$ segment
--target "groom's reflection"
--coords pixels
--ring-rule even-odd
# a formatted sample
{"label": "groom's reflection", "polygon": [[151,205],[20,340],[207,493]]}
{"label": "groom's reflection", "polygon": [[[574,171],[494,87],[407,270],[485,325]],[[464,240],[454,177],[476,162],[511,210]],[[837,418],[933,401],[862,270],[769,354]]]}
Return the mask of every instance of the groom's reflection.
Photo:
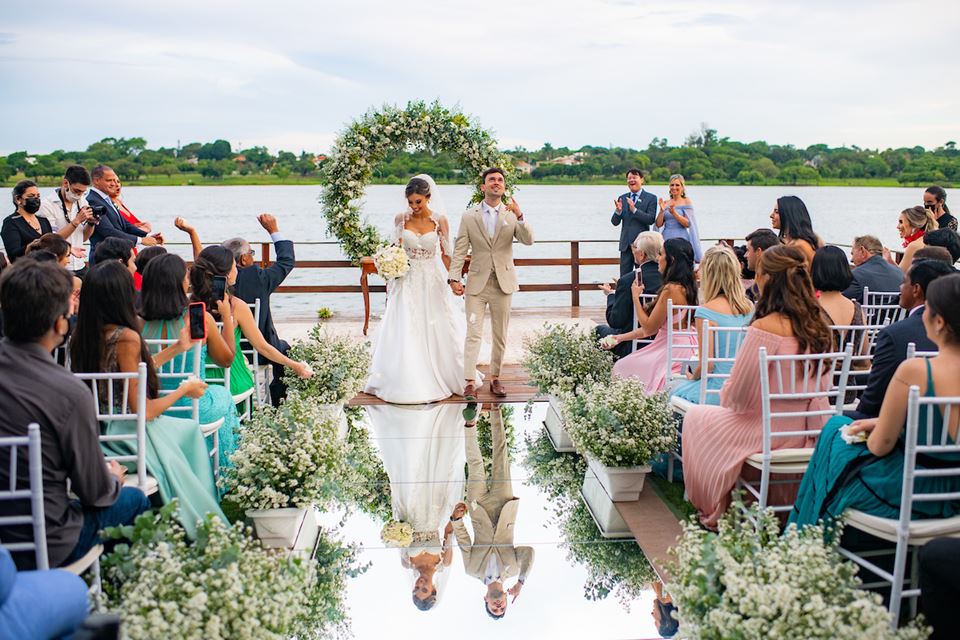
{"label": "groom's reflection", "polygon": [[[489,479],[486,474],[484,461],[480,448],[475,421],[469,419],[465,425],[465,445],[467,465],[467,481],[466,504],[460,502],[454,510],[453,519],[454,530],[463,558],[466,573],[482,581],[487,588],[483,599],[486,612],[494,619],[501,619],[507,611],[507,594],[515,601],[525,582],[534,561],[534,549],[528,546],[514,547],[514,528],[520,500],[513,495],[509,460],[503,416],[499,405],[493,405],[489,413],[492,444],[492,463]],[[472,537],[462,517],[469,511],[473,532]],[[505,591],[504,582],[514,577],[519,577],[514,585]]]}

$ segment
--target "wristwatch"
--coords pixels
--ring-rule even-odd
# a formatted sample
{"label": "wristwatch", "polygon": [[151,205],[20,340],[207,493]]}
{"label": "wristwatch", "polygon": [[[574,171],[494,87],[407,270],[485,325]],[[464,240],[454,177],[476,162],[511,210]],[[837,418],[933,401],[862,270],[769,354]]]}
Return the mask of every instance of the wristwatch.
{"label": "wristwatch", "polygon": [[451,516],[450,519],[451,522],[455,522],[460,520],[463,518],[461,517],[455,518]]}
{"label": "wristwatch", "polygon": [[461,281],[452,279],[447,279],[447,284],[459,283]]}

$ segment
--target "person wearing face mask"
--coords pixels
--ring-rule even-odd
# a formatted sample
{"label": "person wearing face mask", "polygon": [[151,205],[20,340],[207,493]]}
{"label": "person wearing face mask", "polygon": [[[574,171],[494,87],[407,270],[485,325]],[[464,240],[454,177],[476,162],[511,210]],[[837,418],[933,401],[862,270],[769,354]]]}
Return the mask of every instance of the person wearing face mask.
{"label": "person wearing face mask", "polygon": [[71,247],[70,254],[66,268],[81,279],[86,272],[86,250],[83,245],[88,241],[94,230],[93,212],[86,200],[86,195],[91,183],[91,178],[87,169],[79,165],[72,165],[67,168],[59,188],[55,190],[54,194],[42,201],[38,216],[49,221],[55,233],[70,243]]}
{"label": "person wearing face mask", "polygon": [[0,232],[8,260],[14,262],[24,254],[26,246],[46,233],[52,233],[52,226],[48,220],[37,215],[41,207],[40,191],[36,183],[30,180],[22,180],[16,184],[13,190],[13,200],[16,210],[10,215],[4,218]]}

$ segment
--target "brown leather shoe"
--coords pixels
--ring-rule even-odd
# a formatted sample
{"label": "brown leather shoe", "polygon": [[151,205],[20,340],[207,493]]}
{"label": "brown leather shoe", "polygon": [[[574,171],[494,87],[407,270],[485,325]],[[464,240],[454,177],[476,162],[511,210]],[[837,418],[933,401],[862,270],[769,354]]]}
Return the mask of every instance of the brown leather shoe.
{"label": "brown leather shoe", "polygon": [[501,383],[499,379],[492,379],[490,383],[490,388],[491,392],[494,396],[501,397],[506,397],[507,394]]}
{"label": "brown leather shoe", "polygon": [[475,387],[473,383],[467,383],[464,388],[462,395],[466,400],[471,401],[475,401],[475,396],[476,392]]}

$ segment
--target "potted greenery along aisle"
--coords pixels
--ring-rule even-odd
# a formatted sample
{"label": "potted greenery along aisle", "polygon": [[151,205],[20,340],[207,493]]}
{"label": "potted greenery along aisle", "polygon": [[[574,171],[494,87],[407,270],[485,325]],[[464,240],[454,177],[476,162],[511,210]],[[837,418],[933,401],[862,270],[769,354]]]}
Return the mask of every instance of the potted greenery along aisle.
{"label": "potted greenery along aisle", "polygon": [[564,428],[562,413],[563,397],[576,391],[579,386],[592,382],[609,380],[613,364],[612,353],[599,348],[592,331],[583,331],[576,327],[547,324],[543,329],[524,341],[525,353],[522,364],[541,394],[546,394],[550,405],[544,422],[549,438],[558,452],[574,452],[574,445]]}
{"label": "potted greenery along aisle", "polygon": [[245,427],[239,447],[231,457],[233,466],[225,471],[223,485],[231,488],[224,500],[236,503],[254,522],[257,534],[266,547],[292,547],[302,526],[313,526],[314,519],[307,520],[308,512],[315,508],[327,509],[340,495],[342,488],[352,472],[348,459],[349,448],[346,440],[338,435],[339,419],[304,396],[293,394],[278,408],[266,407],[255,414]]}
{"label": "potted greenery along aisle", "polygon": [[368,343],[358,344],[348,337],[327,334],[323,326],[319,324],[313,327],[305,340],[296,342],[290,349],[289,357],[295,360],[306,362],[314,372],[312,377],[304,379],[289,372],[284,379],[290,391],[310,400],[336,416],[340,437],[345,437],[349,428],[343,405],[351,399],[363,388],[370,365],[370,357]]}
{"label": "potted greenery along aisle", "polygon": [[643,487],[645,476],[650,470],[650,461],[674,447],[675,435],[666,395],[662,393],[648,395],[640,381],[630,378],[591,383],[564,397],[563,415],[575,447],[587,458],[588,465],[612,501],[629,501],[637,499]]}

